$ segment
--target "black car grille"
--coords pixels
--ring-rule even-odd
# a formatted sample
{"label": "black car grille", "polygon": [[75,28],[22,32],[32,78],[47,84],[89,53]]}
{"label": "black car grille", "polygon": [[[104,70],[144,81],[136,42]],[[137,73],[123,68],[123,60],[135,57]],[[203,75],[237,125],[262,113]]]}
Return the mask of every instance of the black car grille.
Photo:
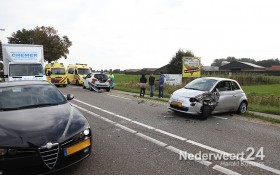
{"label": "black car grille", "polygon": [[41,148],[39,149],[41,157],[46,166],[50,169],[53,169],[56,164],[58,158],[59,148],[59,144],[55,144],[51,149],[45,148]]}

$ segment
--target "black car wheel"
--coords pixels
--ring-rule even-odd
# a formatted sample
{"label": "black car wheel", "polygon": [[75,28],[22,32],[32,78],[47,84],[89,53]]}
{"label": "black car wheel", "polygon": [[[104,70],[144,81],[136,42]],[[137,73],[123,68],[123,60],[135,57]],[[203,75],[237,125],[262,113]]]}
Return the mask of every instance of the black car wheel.
{"label": "black car wheel", "polygon": [[106,88],[106,91],[109,92],[110,91],[110,87]]}
{"label": "black car wheel", "polygon": [[206,120],[210,115],[212,111],[211,112],[211,107],[209,106],[203,106],[201,116],[200,114],[200,118],[203,120]]}
{"label": "black car wheel", "polygon": [[246,101],[242,101],[237,111],[237,114],[244,114],[247,110],[247,102]]}

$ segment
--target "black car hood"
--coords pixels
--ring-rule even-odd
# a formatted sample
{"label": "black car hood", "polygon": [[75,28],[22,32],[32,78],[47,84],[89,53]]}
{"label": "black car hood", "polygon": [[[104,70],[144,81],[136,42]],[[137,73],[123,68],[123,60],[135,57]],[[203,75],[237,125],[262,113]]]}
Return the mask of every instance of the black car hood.
{"label": "black car hood", "polygon": [[0,146],[27,147],[39,147],[44,145],[49,142],[56,143],[60,143],[72,137],[80,132],[89,126],[87,121],[81,113],[75,108],[68,103],[54,106],[10,111],[0,111]]}

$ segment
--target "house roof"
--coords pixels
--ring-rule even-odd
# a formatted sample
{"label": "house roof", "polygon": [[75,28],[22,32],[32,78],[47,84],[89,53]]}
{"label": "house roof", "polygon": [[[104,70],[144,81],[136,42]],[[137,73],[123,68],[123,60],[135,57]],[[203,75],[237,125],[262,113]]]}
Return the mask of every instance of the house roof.
{"label": "house roof", "polygon": [[127,69],[123,71],[128,72],[136,72],[142,69]]}
{"label": "house roof", "polygon": [[246,62],[242,62],[238,61],[238,62],[249,65],[250,66],[257,68],[261,68],[264,69],[266,68],[252,63]]}

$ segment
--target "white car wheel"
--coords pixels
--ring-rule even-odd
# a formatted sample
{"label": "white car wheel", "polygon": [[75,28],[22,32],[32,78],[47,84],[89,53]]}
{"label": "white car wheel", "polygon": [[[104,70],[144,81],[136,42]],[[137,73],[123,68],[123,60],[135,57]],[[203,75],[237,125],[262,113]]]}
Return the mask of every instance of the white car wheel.
{"label": "white car wheel", "polygon": [[242,101],[237,112],[239,114],[244,114],[247,110],[247,104],[244,100],[243,103]]}

